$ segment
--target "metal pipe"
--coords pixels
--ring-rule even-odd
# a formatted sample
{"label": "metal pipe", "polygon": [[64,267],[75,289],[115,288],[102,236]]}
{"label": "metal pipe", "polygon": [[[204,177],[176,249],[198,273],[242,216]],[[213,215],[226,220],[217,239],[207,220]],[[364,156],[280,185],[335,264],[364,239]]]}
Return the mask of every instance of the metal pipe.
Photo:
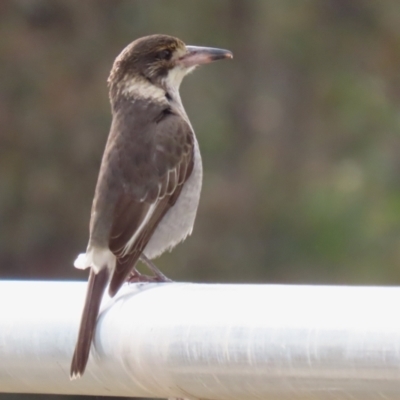
{"label": "metal pipe", "polygon": [[261,285],[220,285],[177,283],[126,285],[115,299],[105,299],[87,371],[79,381],[69,381],[69,368],[85,293],[86,284],[75,282],[30,282],[0,281],[0,392],[78,394],[139,397],[183,397],[191,399],[363,399],[400,399],[400,288]]}

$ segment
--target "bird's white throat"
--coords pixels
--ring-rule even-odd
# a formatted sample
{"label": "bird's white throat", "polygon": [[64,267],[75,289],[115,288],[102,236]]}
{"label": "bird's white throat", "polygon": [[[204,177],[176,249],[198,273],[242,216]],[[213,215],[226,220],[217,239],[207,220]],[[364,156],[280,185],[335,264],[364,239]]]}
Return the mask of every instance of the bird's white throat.
{"label": "bird's white throat", "polygon": [[195,67],[183,68],[177,65],[175,68],[171,69],[166,77],[162,81],[162,86],[158,86],[143,78],[132,77],[123,82],[122,89],[122,94],[129,97],[136,97],[154,100],[160,102],[166,102],[166,92],[176,101],[181,104],[179,93],[179,89],[184,76],[191,72]]}

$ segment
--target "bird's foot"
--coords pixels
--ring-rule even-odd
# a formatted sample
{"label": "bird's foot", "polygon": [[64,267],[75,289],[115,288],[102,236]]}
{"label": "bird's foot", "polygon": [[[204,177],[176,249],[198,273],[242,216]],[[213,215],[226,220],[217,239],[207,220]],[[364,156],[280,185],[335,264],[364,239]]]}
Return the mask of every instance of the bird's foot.
{"label": "bird's foot", "polygon": [[136,270],[135,270],[128,276],[127,281],[128,283],[153,282],[153,278],[154,277],[143,274],[142,274]]}
{"label": "bird's foot", "polygon": [[155,264],[142,253],[140,257],[140,260],[153,272],[154,276],[149,278],[152,278],[151,282],[173,282],[172,280],[167,277],[157,268]]}
{"label": "bird's foot", "polygon": [[151,283],[160,282],[173,282],[167,278],[162,274],[160,276],[156,274],[152,276],[147,275],[143,274],[136,270],[135,269],[127,279],[128,284],[129,283],[148,283],[153,282]]}

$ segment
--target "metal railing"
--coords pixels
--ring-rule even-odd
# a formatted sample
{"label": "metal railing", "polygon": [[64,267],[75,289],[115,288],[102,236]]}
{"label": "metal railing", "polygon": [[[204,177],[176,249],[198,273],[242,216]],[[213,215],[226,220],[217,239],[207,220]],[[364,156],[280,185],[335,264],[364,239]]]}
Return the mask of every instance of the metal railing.
{"label": "metal railing", "polygon": [[0,392],[79,394],[139,397],[176,397],[210,399],[400,399],[400,287],[349,287],[270,285],[225,285],[177,283],[126,285],[115,299],[105,299],[87,369],[83,377],[75,381],[69,380],[69,368],[77,333],[86,287],[84,282],[52,282],[0,281]]}

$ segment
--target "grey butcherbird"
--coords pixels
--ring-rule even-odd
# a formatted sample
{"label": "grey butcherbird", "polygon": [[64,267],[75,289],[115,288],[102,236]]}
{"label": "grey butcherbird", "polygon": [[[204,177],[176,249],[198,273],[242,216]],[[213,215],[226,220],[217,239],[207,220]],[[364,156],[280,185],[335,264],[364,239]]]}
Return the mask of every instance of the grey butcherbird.
{"label": "grey butcherbird", "polygon": [[[203,47],[187,46],[179,39],[164,35],[152,35],[137,40],[128,45],[115,60],[108,80],[112,115],[112,123],[101,165],[91,212],[90,237],[86,253],[78,256],[74,265],[80,269],[91,268],[86,298],[77,341],[70,372],[71,379],[80,377],[84,372],[88,359],[102,297],[108,284],[110,296],[114,296],[125,281],[163,281],[168,280],[150,261],[186,238],[192,231],[199,200],[202,182],[202,162],[196,138],[180,98],[179,87],[184,76],[197,66],[221,59],[232,58],[232,53],[226,50]],[[155,275],[150,277],[140,274],[135,267],[139,259],[145,262],[152,270]]]}

